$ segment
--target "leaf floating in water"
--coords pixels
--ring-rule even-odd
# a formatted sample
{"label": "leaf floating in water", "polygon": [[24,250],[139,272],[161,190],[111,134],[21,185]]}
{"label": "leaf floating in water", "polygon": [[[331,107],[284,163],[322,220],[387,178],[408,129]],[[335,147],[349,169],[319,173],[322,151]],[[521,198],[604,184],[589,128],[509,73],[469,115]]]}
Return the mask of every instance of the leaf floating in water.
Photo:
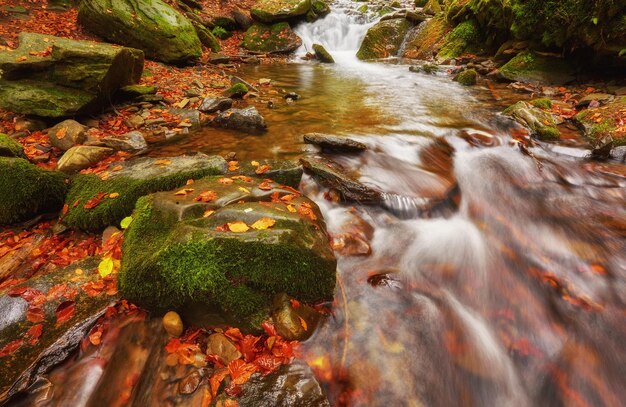
{"label": "leaf floating in water", "polygon": [[185,188],[175,192],[175,194],[173,195],[180,196],[185,196],[190,193],[194,191],[194,189],[190,188]]}
{"label": "leaf floating in water", "polygon": [[255,170],[256,175],[257,174],[260,175],[265,173],[269,171],[270,170],[270,166],[268,165],[263,165],[259,167]]}

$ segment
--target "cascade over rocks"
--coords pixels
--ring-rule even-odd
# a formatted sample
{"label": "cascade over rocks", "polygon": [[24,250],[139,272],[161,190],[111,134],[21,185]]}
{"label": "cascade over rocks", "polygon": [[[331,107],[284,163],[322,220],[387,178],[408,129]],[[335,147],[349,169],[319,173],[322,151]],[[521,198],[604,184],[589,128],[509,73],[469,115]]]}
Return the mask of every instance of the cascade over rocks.
{"label": "cascade over rocks", "polygon": [[119,286],[122,294],[130,300],[150,310],[159,312],[174,309],[199,324],[212,324],[206,319],[216,312],[227,322],[243,328],[258,327],[261,321],[266,318],[274,295],[284,292],[302,301],[313,302],[332,298],[334,289],[336,261],[330,247],[323,220],[316,204],[293,189],[287,189],[274,182],[244,177],[225,178],[208,177],[197,181],[186,189],[161,192],[141,198],[137,203],[131,224],[125,235],[123,264],[119,276]]}
{"label": "cascade over rocks", "polygon": [[85,113],[95,113],[110,103],[115,92],[121,87],[137,83],[142,75],[144,58],[141,50],[85,41],[78,41],[57,37],[32,33],[21,33],[19,37],[20,45],[17,50],[0,52],[0,68],[3,72],[0,82],[0,107],[14,112],[45,117],[65,117]]}
{"label": "cascade over rocks", "polygon": [[78,16],[79,23],[92,33],[96,34],[109,41],[143,50],[147,57],[156,59],[168,63],[186,63],[198,59],[202,53],[201,42],[191,22],[183,15],[161,0],[83,0],[80,4]]}

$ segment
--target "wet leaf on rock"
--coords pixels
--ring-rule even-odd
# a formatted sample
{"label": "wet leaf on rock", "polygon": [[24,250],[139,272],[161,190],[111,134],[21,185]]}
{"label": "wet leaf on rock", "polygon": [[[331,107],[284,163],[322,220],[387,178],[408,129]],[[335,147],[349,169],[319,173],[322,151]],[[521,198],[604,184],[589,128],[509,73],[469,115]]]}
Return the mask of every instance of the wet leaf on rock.
{"label": "wet leaf on rock", "polygon": [[250,229],[246,223],[242,221],[238,221],[234,222],[231,222],[227,224],[230,231],[236,233],[242,233],[246,232]]}
{"label": "wet leaf on rock", "polygon": [[56,318],[56,324],[59,325],[64,323],[71,319],[74,315],[76,310],[74,301],[65,301],[60,304],[57,308],[55,312]]}

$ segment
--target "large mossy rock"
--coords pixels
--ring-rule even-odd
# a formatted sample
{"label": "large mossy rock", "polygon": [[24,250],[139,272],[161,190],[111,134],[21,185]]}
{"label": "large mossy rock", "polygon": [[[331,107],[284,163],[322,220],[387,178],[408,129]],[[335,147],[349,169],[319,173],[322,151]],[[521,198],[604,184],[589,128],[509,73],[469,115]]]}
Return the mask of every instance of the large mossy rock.
{"label": "large mossy rock", "polygon": [[79,41],[33,33],[21,33],[19,37],[20,45],[17,50],[0,52],[0,69],[3,73],[0,82],[0,107],[15,112],[46,117],[64,117],[82,113],[93,113],[110,103],[114,93],[123,86],[134,84],[141,78],[144,59],[143,52],[139,50],[86,41]]}
{"label": "large mossy rock", "polygon": [[422,23],[410,30],[405,45],[403,55],[404,58],[419,59],[430,59],[437,54],[451,28],[442,14]]}
{"label": "large mossy rock", "polygon": [[124,297],[152,311],[161,312],[172,309],[178,310],[185,317],[198,318],[198,314],[219,313],[231,323],[241,327],[257,326],[268,314],[274,294],[285,293],[302,301],[311,302],[332,299],[334,290],[336,263],[319,209],[314,203],[293,189],[284,188],[273,182],[249,178],[230,178],[208,177],[193,184],[185,191],[160,192],[140,199],[133,215],[133,220],[126,233],[123,249],[124,256],[119,277],[119,287]]}
{"label": "large mossy rock", "polygon": [[521,101],[506,109],[503,114],[510,117],[522,125],[526,127],[541,140],[556,140],[560,138],[560,132],[557,127],[558,121],[555,116],[548,112],[544,111],[527,102]]}
{"label": "large mossy rock", "polygon": [[16,141],[6,134],[0,133],[0,157],[18,157],[25,158],[22,145]]}
{"label": "large mossy rock", "polygon": [[573,74],[574,68],[569,62],[563,59],[550,56],[543,56],[531,51],[527,51],[519,54],[512,59],[500,68],[500,73],[503,78],[513,81],[561,85],[573,81],[575,78]]}
{"label": "large mossy rock", "polygon": [[147,57],[156,59],[168,63],[185,63],[198,59],[202,53],[201,43],[191,22],[180,13],[161,0],[81,0],[77,21],[88,30],[109,41],[143,50]]}
{"label": "large mossy rock", "polygon": [[[71,227],[89,231],[98,231],[109,225],[118,225],[123,218],[131,214],[136,202],[140,197],[154,192],[166,190],[182,186],[190,179],[195,179],[210,175],[224,174],[227,170],[226,161],[221,157],[200,154],[193,156],[183,156],[164,159],[144,158],[125,163],[114,163],[102,175],[88,175],[80,174],[74,177],[66,201],[68,210],[64,218],[64,223]],[[100,196],[99,203],[94,208],[84,207],[91,200],[96,199]]]}
{"label": "large mossy rock", "polygon": [[[0,350],[14,349],[8,354],[0,357],[0,402],[20,391],[24,390],[51,367],[64,361],[76,348],[98,317],[102,315],[107,307],[117,299],[114,282],[108,282],[110,289],[104,289],[99,292],[87,289],[91,283],[100,283],[101,279],[97,271],[99,258],[89,258],[65,268],[37,277],[3,292],[0,295]],[[65,313],[70,318],[58,320],[61,313],[54,312],[63,307],[67,310],[73,307],[73,313]],[[32,304],[42,298],[44,303],[38,305]],[[103,281],[102,287],[106,287],[108,283]],[[31,303],[23,298],[31,298]]]}
{"label": "large mossy rock", "polygon": [[249,51],[271,53],[288,53],[294,51],[301,46],[302,40],[293,31],[288,22],[282,22],[271,25],[258,23],[253,24],[246,32],[241,46]]}
{"label": "large mossy rock", "polygon": [[306,15],[311,8],[311,0],[260,0],[251,8],[251,14],[254,19],[264,23],[271,23],[288,20]]}
{"label": "large mossy rock", "polygon": [[626,145],[626,130],[621,122],[626,114],[626,96],[616,97],[616,98],[603,106],[584,110],[577,114],[574,118],[575,122],[584,130],[585,137],[594,145],[605,143],[609,141],[616,146]]}
{"label": "large mossy rock", "polygon": [[437,57],[441,59],[456,58],[465,53],[472,53],[476,54],[481,52],[481,36],[477,25],[473,20],[469,20],[463,22],[455,27],[445,38]]}
{"label": "large mossy rock", "polygon": [[405,37],[412,25],[409,21],[403,18],[398,18],[379,22],[369,29],[357,53],[357,57],[362,60],[385,58],[396,56],[400,48]]}
{"label": "large mossy rock", "polygon": [[63,204],[67,192],[68,180],[64,174],[54,171],[49,171],[38,167],[21,158],[12,158],[0,157],[0,225],[12,223],[23,220],[43,212],[59,210]]}

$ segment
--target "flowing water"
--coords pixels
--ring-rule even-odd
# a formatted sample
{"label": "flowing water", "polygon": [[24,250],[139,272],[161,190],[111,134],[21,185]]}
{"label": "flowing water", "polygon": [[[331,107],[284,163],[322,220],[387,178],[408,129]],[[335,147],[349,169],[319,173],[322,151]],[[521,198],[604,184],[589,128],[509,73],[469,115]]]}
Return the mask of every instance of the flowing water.
{"label": "flowing water", "polygon": [[[322,43],[338,61],[334,66],[298,61],[289,64],[243,67],[240,75],[251,81],[271,77],[273,86],[251,101],[267,119],[269,132],[260,136],[210,129],[157,151],[157,155],[178,154],[190,150],[212,153],[238,152],[239,159],[268,158],[293,158],[312,152],[301,144],[301,134],[314,131],[349,136],[366,144],[370,149],[359,155],[335,155],[330,157],[360,177],[361,182],[383,191],[384,202],[377,206],[335,203],[313,179],[306,176],[301,188],[322,207],[339,261],[338,286],[332,315],[302,347],[302,356],[312,367],[335,406],[622,406],[626,397],[626,166],[615,162],[595,163],[584,158],[589,152],[573,144],[561,145],[539,144],[525,152],[511,136],[516,130],[496,113],[513,100],[523,97],[501,89],[496,101],[491,90],[479,87],[469,90],[451,81],[449,75],[412,74],[402,61],[360,63],[354,55],[367,29],[375,20],[354,13],[357,3],[345,1],[335,5],[333,13],[321,20],[295,28],[303,40],[302,55],[314,43]],[[77,366],[57,380],[78,381],[83,392],[95,392],[88,386],[104,374],[102,369]],[[284,101],[280,90],[297,92],[302,98],[292,105]],[[146,334],[136,329],[125,335],[135,341],[148,341]],[[59,406],[82,395],[80,391],[56,399]],[[441,209],[427,205],[434,201],[447,203]],[[130,365],[119,377],[133,375]],[[123,356],[138,360],[146,354]],[[275,108],[266,107],[271,98]]]}

